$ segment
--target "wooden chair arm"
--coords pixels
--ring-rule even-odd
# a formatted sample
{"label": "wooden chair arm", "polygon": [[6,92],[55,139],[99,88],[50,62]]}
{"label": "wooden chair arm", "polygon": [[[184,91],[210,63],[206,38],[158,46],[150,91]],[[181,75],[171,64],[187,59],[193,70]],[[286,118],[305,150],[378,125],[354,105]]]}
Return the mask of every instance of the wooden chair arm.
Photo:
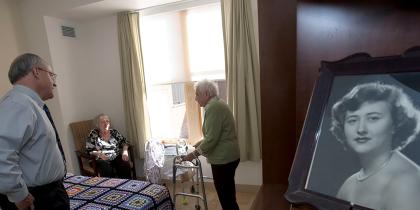
{"label": "wooden chair arm", "polygon": [[[97,176],[98,176],[98,173],[96,163],[96,156],[88,154],[87,154],[84,152],[79,151],[75,151],[76,153],[79,164],[79,166],[81,166],[82,175]],[[84,159],[89,160],[89,164],[92,168],[94,172],[92,173],[94,174],[82,174],[87,172],[83,172],[83,163],[82,159]]]}
{"label": "wooden chair arm", "polygon": [[137,179],[135,164],[134,148],[133,145],[129,144],[127,144],[128,146],[128,153],[130,161],[130,166],[131,166],[134,179]]}
{"label": "wooden chair arm", "polygon": [[[76,151],[77,158],[79,163],[79,166],[82,166],[81,169],[82,173],[84,172],[83,170],[83,163],[82,159],[88,160],[90,161],[89,163],[92,168],[94,171],[94,173],[92,174],[85,174],[89,176],[98,176],[99,174],[97,170],[96,161],[96,156],[88,154],[84,152],[78,151]],[[129,159],[133,178],[135,179],[137,178],[136,173],[135,163],[134,148],[132,145],[128,144],[128,150],[130,161]]]}

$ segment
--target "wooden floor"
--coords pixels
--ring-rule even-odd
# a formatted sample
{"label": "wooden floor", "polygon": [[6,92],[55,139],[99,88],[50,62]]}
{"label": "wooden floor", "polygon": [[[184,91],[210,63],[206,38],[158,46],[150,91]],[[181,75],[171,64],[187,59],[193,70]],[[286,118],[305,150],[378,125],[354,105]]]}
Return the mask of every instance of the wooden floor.
{"label": "wooden floor", "polygon": [[263,184],[260,188],[259,192],[254,201],[252,208],[252,210],[314,210],[300,207],[295,207],[297,208],[292,207],[284,197],[284,193],[286,192],[287,187],[286,185],[278,184]]}
{"label": "wooden floor", "polygon": [[[258,192],[260,186],[246,185],[237,185],[237,201],[239,206],[241,210],[250,210],[253,202]],[[215,191],[213,183],[207,182],[205,186],[207,201],[209,210],[222,210],[217,195],[216,191]],[[197,198],[177,196],[176,205],[176,210],[195,210],[195,206],[197,203]],[[187,182],[183,184],[184,186],[184,192],[188,193],[192,192],[190,191],[192,184],[193,183]],[[165,182],[171,194],[171,197],[174,198],[173,193],[173,184],[170,182]],[[176,192],[182,192],[182,183],[177,183],[177,187]],[[205,209],[203,204],[204,203],[200,202],[200,209],[203,210]]]}

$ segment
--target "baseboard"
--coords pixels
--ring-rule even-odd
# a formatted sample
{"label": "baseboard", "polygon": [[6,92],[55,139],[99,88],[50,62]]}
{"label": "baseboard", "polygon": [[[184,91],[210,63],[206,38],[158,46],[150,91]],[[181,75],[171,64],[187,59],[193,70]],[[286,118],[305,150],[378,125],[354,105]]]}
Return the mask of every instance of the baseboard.
{"label": "baseboard", "polygon": [[[240,184],[236,184],[236,191],[248,193],[257,193],[260,189],[261,186],[259,185],[254,185]],[[210,188],[214,190],[214,186],[213,182],[206,182],[205,180],[204,184],[205,188]],[[178,185],[184,184],[189,185],[193,184],[190,181],[182,183],[180,180],[177,180],[176,183]],[[171,180],[165,179],[160,180],[167,185],[173,183],[173,181]]]}
{"label": "baseboard", "polygon": [[137,176],[136,179],[137,180],[143,181],[147,181],[147,178],[144,176]]}

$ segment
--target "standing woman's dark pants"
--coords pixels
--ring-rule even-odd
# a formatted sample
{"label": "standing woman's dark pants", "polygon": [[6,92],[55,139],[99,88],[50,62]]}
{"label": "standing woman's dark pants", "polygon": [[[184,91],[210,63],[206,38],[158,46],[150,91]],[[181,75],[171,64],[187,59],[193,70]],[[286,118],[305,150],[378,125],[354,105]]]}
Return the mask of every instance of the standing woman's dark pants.
{"label": "standing woman's dark pants", "polygon": [[212,164],[211,166],[213,177],[214,184],[218,195],[219,200],[223,209],[224,210],[239,210],[239,207],[237,203],[236,198],[235,180],[234,180],[236,168],[237,168],[240,161],[238,158],[238,160],[225,164]]}
{"label": "standing woman's dark pants", "polygon": [[[30,193],[35,198],[34,202],[35,210],[42,210],[46,209],[59,210],[66,210],[70,209],[69,197],[63,185],[62,179],[61,180],[48,184],[36,187],[32,187],[28,188]],[[15,204],[8,201],[7,195],[0,194],[0,206],[5,210],[18,210]]]}

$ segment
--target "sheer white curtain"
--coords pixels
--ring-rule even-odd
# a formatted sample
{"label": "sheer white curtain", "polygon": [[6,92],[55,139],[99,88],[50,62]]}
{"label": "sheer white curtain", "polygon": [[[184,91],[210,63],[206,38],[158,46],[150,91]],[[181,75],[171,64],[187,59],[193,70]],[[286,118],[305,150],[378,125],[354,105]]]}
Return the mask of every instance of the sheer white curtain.
{"label": "sheer white curtain", "polygon": [[261,122],[260,118],[261,114],[260,101],[260,77],[259,60],[255,40],[251,9],[251,0],[222,0],[222,9],[225,49],[225,55],[228,90],[228,103],[231,107],[236,120],[238,137],[241,155],[241,161],[250,160],[261,160]]}
{"label": "sheer white curtain", "polygon": [[125,114],[127,134],[128,140],[134,145],[137,157],[144,158],[145,141],[150,138],[150,130],[146,99],[146,89],[143,65],[140,40],[139,27],[139,13],[123,12],[118,14],[118,28],[119,46],[122,76]]}
{"label": "sheer white curtain", "polygon": [[[200,0],[193,0],[184,3],[197,2],[194,6],[182,4],[182,2],[171,4],[172,8],[176,5],[177,10],[166,9],[162,12],[152,13],[146,11],[140,11],[141,39],[148,98],[147,99],[149,110],[152,138],[162,139],[169,138],[187,138],[192,143],[201,139],[201,109],[195,101],[195,92],[193,86],[194,82],[205,78],[215,80],[225,80],[225,62],[221,11],[220,2],[199,4]],[[172,91],[175,86],[182,87],[185,97],[182,103],[174,105],[173,100],[175,96]]]}
{"label": "sheer white curtain", "polygon": [[223,43],[222,20],[220,12],[220,3],[212,3],[198,6],[184,8],[180,10],[171,11],[149,15],[140,14],[141,34],[142,50],[146,76],[147,85],[168,84],[182,82],[198,81],[205,78],[213,80],[225,80],[225,65],[223,47]]}

